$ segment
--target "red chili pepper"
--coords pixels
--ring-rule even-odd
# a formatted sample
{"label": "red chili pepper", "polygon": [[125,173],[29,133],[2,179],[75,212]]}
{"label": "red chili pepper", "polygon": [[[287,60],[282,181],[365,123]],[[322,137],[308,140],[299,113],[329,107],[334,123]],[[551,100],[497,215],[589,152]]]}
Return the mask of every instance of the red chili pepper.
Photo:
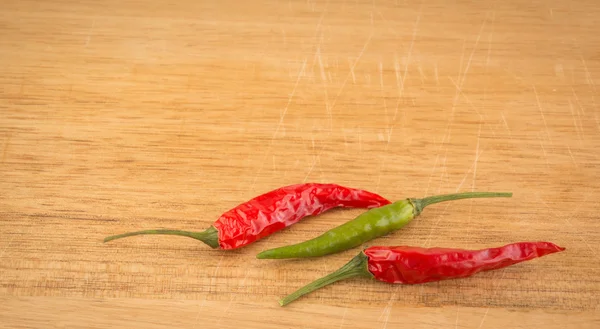
{"label": "red chili pepper", "polygon": [[213,248],[232,249],[242,247],[285,228],[299,221],[307,216],[314,216],[336,207],[353,208],[372,208],[390,204],[390,201],[374,193],[363,190],[346,187],[334,184],[306,183],[287,186],[265,193],[237,206],[221,215],[211,227],[201,232],[193,232],[174,230],[147,230],[125,233],[104,238],[104,242],[129,236],[148,234],[166,234],[190,237],[202,241]]}
{"label": "red chili pepper", "polygon": [[376,246],[365,249],[340,269],[301,288],[281,300],[280,304],[284,306],[298,298],[315,290],[343,279],[358,276],[368,277],[383,282],[398,284],[418,284],[436,281],[469,277],[479,272],[500,269],[515,264],[565,250],[566,249],[549,242],[522,242],[505,245],[501,247],[477,250],[452,249],[448,248],[427,248],[404,246]]}

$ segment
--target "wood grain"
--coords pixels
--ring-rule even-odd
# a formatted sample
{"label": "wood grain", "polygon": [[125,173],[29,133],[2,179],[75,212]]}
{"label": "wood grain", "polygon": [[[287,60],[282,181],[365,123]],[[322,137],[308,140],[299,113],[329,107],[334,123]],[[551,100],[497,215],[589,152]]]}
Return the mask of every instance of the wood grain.
{"label": "wood grain", "polygon": [[[93,1],[4,1],[0,17],[0,170],[0,328],[87,327],[232,327],[475,328],[597,328],[600,320],[600,231],[599,214],[600,81],[600,4],[596,1],[355,1]],[[337,210],[305,220],[284,231],[237,251],[215,251],[190,239],[171,237],[138,237],[102,244],[104,236],[131,230],[162,227],[204,230],[223,212],[256,195],[284,185],[308,181],[329,182],[372,190],[392,199],[462,191],[513,191],[513,199],[464,200],[430,207],[409,227],[370,243],[471,248],[490,247],[523,240],[549,240],[567,248],[565,252],[467,279],[404,287],[351,280],[327,287],[281,309],[276,300],[306,283],[339,267],[357,252],[358,248],[319,260],[258,261],[254,256],[264,249],[305,240],[360,214],[362,210]]]}

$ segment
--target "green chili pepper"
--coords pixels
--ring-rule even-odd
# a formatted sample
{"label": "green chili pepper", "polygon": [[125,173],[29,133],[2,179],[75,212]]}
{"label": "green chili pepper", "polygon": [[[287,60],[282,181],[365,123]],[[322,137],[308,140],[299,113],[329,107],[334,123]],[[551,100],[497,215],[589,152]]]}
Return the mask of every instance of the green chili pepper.
{"label": "green chili pepper", "polygon": [[400,229],[409,223],[422,212],[426,206],[441,202],[461,199],[503,197],[512,197],[512,192],[466,192],[461,193],[431,196],[421,199],[412,198],[401,200],[391,204],[369,210],[360,215],[353,220],[332,229],[313,239],[296,244],[268,250],[261,252],[256,256],[260,259],[273,259],[319,257],[339,252],[356,247],[366,242]]}

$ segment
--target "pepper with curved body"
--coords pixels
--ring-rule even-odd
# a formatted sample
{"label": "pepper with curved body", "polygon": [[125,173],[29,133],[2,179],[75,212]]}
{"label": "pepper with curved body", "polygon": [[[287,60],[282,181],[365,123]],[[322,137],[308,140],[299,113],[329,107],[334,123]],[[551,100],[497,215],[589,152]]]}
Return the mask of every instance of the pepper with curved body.
{"label": "pepper with curved body", "polygon": [[484,271],[496,270],[529,260],[565,250],[566,249],[549,242],[521,242],[510,244],[500,247],[476,250],[471,250],[444,248],[426,248],[406,246],[376,246],[364,249],[348,263],[336,271],[301,288],[279,301],[282,307],[315,290],[341,280],[353,277],[361,276],[392,284],[419,284],[451,279],[465,278]]}
{"label": "pepper with curved body", "polygon": [[341,186],[336,184],[305,183],[282,187],[258,196],[229,210],[221,215],[209,228],[201,232],[193,232],[176,230],[160,229],[131,232],[110,236],[104,239],[104,242],[136,235],[153,234],[174,235],[190,237],[201,241],[213,248],[228,249],[235,249],[247,245],[296,223],[307,216],[315,216],[337,207],[350,208],[369,208],[380,207],[391,203],[390,201],[374,193],[363,190]]}
{"label": "pepper with curved body", "polygon": [[506,197],[512,197],[512,192],[465,192],[462,193],[439,195],[418,199],[411,198],[398,201],[388,205],[368,210],[352,220],[330,230],[315,238],[296,244],[263,251],[256,256],[260,259],[274,259],[316,257],[332,254],[356,247],[366,242],[400,229],[409,223],[422,212],[426,206],[441,202],[453,200],[475,198]]}

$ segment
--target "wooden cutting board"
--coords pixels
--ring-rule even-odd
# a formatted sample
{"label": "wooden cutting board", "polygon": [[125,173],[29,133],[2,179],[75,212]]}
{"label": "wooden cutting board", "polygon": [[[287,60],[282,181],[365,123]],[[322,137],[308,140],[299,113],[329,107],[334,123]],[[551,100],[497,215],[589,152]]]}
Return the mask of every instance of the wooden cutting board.
{"label": "wooden cutting board", "polygon": [[[0,328],[22,328],[596,328],[600,327],[599,203],[600,93],[600,3],[596,1],[271,1],[60,1],[4,0],[0,18]],[[214,250],[190,238],[146,235],[102,244],[104,236],[147,228],[205,229],[229,208],[274,188],[304,182],[326,182],[370,190],[393,200],[460,191],[513,191],[513,199],[464,200],[432,206],[405,229],[370,242],[369,245],[411,245],[428,247],[485,248],[520,241],[547,240],[567,248],[565,252],[465,279],[411,286],[396,286],[356,279],[326,287],[282,309],[276,300],[305,284],[340,267],[361,248],[319,259],[283,261],[259,260],[254,256],[262,250],[306,240],[359,215],[362,209],[336,210],[310,219],[235,252]]]}

